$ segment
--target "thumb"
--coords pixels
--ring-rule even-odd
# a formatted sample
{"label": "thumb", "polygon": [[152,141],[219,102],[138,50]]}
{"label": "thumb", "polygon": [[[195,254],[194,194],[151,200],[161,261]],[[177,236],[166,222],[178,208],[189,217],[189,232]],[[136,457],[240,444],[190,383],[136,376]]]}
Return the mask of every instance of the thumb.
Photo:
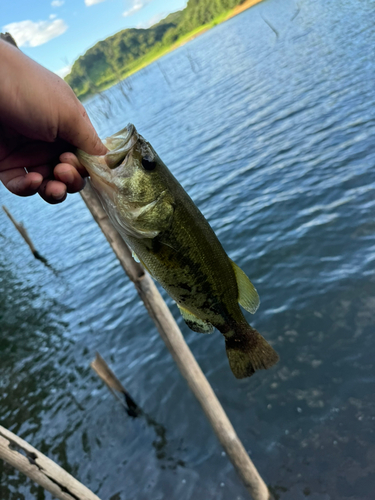
{"label": "thumb", "polygon": [[76,147],[91,155],[102,155],[106,154],[108,150],[103,144],[96,132],[82,104],[75,98],[76,101],[73,106],[68,107],[61,117],[58,133],[59,137]]}

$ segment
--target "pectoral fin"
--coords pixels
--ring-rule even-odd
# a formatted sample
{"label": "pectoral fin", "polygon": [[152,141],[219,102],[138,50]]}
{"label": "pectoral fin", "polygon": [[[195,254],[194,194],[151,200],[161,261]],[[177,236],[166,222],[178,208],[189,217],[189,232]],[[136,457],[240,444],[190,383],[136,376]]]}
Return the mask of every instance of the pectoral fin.
{"label": "pectoral fin", "polygon": [[147,272],[152,276],[152,274],[145,264],[137,255],[134,251],[134,250],[131,249],[132,253],[132,256],[135,261],[135,262],[140,263]]}
{"label": "pectoral fin", "polygon": [[200,333],[212,333],[214,329],[211,323],[208,322],[199,318],[186,309],[181,306],[177,304],[184,320],[189,328],[194,331]]}
{"label": "pectoral fin", "polygon": [[259,306],[260,302],[259,296],[256,289],[247,276],[232,260],[231,262],[232,266],[235,273],[239,292],[238,301],[239,303],[244,309],[253,314],[256,312]]}
{"label": "pectoral fin", "polygon": [[140,260],[134,251],[132,249],[132,256],[135,261],[135,262],[140,263]]}

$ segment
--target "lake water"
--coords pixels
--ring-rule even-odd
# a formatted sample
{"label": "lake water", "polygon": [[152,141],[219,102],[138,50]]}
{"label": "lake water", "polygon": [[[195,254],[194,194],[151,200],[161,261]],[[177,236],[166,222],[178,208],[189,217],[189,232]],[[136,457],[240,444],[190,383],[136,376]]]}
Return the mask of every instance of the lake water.
{"label": "lake water", "polygon": [[[112,134],[130,121],[150,141],[208,219],[228,253],[252,279],[261,297],[260,310],[248,320],[269,340],[281,356],[277,367],[238,382],[230,372],[221,335],[204,336],[190,331],[180,318],[175,305],[167,299],[188,343],[264,479],[278,499],[291,500],[373,499],[375,483],[375,219],[375,69],[373,50],[375,44],[374,1],[268,0],[210,31],[131,77],[127,101],[118,87],[86,104],[100,135]],[[34,259],[4,214],[0,212],[0,408],[1,422],[62,465],[105,500],[189,499],[244,500],[248,497],[195,399],[189,391],[134,290],[79,195],[72,195],[60,206],[49,206],[38,198],[20,199],[0,188],[1,200],[18,220],[22,219],[37,247],[56,272]],[[88,366],[98,350],[150,418],[131,419]],[[0,463],[0,496],[2,500],[52,498],[29,480]]]}

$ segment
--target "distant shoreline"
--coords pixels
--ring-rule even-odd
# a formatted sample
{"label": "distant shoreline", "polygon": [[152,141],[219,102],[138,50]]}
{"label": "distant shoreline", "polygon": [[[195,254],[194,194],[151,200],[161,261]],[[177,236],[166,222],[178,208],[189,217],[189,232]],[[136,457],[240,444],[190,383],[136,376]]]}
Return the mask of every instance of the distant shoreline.
{"label": "distant shoreline", "polygon": [[188,37],[187,39],[182,42],[178,42],[170,48],[170,51],[174,50],[194,39],[216,26],[223,23],[259,3],[264,0],[245,0],[245,2],[237,6],[227,13],[225,15],[224,19],[218,22],[213,21],[213,26],[209,27],[204,27],[197,33]]}
{"label": "distant shoreline", "polygon": [[[112,81],[99,87],[98,90],[103,91],[108,89],[127,79],[127,78],[161,58],[165,55],[173,51],[191,41],[216,26],[225,22],[257,4],[262,2],[264,0],[245,0],[242,4],[238,5],[226,13],[222,14],[206,25],[201,26],[193,31],[185,35],[179,40],[168,48],[165,48],[150,58],[146,56],[142,58],[144,62],[141,62],[132,69],[124,74],[121,80]],[[85,101],[93,96],[93,94],[86,95],[82,96],[82,100]]]}

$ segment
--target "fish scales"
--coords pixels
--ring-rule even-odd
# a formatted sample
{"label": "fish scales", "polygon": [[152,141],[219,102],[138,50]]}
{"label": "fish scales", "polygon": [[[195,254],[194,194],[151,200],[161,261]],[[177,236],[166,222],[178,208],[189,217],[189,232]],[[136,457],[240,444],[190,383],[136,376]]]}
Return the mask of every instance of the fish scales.
{"label": "fish scales", "polygon": [[237,301],[238,290],[235,275],[229,259],[216,236],[203,216],[182,188],[178,185],[174,194],[174,216],[170,228],[154,238],[149,248],[134,238],[130,238],[130,245],[152,275],[175,301],[196,315],[201,314],[204,310],[205,318],[216,327],[225,325],[225,318],[234,317],[240,321],[243,317]]}
{"label": "fish scales", "polygon": [[133,254],[176,302],[187,325],[196,332],[209,333],[216,327],[225,337],[226,350],[232,372],[238,379],[252,375],[257,369],[268,368],[277,362],[278,355],[262,336],[248,324],[238,303],[254,314],[259,304],[259,297],[254,287],[243,271],[230,260],[209,224],[189,196],[161,160],[148,142],[138,133],[133,125],[129,125],[103,142],[110,150],[105,156],[97,157],[78,151],[77,156],[90,174],[91,182],[112,222],[132,250]]}

